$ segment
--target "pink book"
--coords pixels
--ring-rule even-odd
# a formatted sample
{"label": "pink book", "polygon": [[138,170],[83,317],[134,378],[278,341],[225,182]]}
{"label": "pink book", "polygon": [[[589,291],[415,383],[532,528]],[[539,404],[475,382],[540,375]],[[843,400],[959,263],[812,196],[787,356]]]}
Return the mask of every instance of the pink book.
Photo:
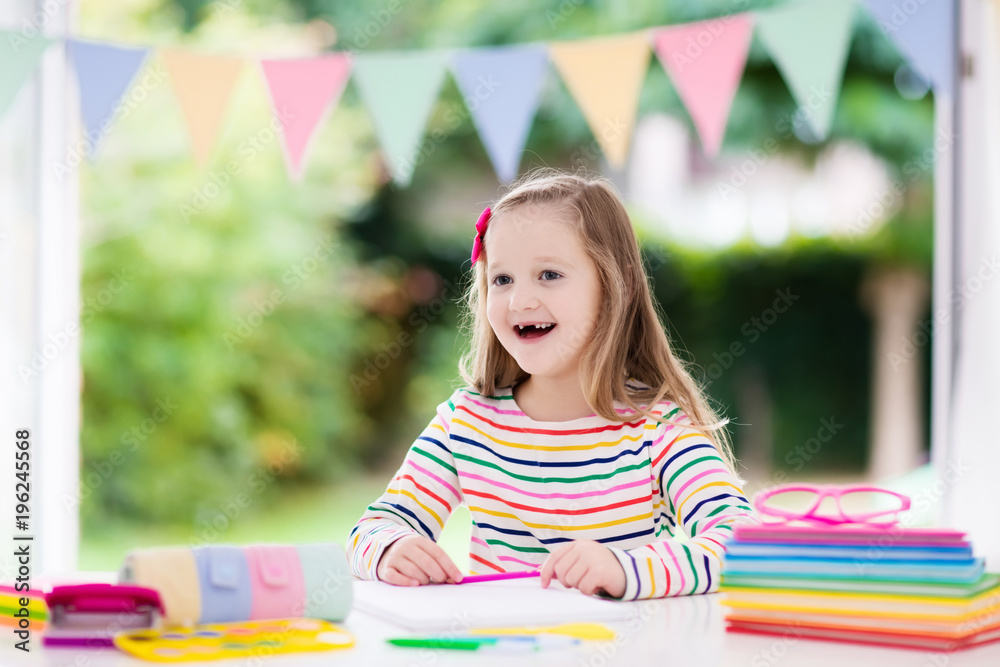
{"label": "pink book", "polygon": [[734,539],[743,542],[775,542],[814,545],[902,546],[921,547],[969,547],[965,532],[947,528],[907,528],[898,526],[888,527],[865,526],[860,524],[846,524],[823,527],[780,524],[765,524],[757,526],[738,525],[734,529]]}

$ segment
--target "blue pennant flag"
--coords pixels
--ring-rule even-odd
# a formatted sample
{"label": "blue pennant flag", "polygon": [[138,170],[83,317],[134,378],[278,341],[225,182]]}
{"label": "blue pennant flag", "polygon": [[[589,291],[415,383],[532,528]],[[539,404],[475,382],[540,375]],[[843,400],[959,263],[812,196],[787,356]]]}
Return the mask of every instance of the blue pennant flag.
{"label": "blue pennant flag", "polygon": [[69,40],[67,47],[76,73],[79,86],[81,111],[85,130],[89,157],[94,158],[103,140],[111,130],[122,98],[149,53],[149,48],[131,48],[74,40]]}
{"label": "blue pennant flag", "polygon": [[548,62],[547,50],[542,46],[529,45],[468,50],[457,53],[453,65],[454,75],[476,127],[497,173],[502,181],[509,182],[516,177],[521,156],[538,106]]}

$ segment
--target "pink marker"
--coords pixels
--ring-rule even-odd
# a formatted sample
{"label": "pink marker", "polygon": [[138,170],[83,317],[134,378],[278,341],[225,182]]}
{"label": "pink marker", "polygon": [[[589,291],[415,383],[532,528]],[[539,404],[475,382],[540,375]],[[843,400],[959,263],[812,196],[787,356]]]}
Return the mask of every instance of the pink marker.
{"label": "pink marker", "polygon": [[465,576],[458,584],[485,582],[512,579],[528,578],[540,576],[540,570],[534,570],[530,571],[525,571]]}

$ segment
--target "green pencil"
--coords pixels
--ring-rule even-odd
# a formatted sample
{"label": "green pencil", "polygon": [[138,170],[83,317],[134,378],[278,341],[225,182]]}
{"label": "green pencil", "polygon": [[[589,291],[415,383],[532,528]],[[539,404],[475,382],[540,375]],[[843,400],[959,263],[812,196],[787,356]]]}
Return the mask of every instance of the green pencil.
{"label": "green pencil", "polygon": [[532,634],[530,635],[510,635],[473,637],[469,636],[457,637],[411,637],[388,639],[388,643],[399,647],[466,650],[488,649],[509,652],[527,652],[548,649],[563,649],[581,644],[579,639],[561,636]]}
{"label": "green pencil", "polygon": [[495,645],[498,639],[492,638],[398,638],[386,640],[395,646],[443,649],[470,650],[476,650],[485,645]]}

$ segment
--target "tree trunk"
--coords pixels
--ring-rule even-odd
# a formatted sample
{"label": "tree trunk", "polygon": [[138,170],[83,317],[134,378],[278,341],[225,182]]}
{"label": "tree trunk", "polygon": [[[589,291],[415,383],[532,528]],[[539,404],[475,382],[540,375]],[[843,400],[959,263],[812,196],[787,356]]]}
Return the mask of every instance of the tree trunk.
{"label": "tree trunk", "polygon": [[872,271],[863,282],[861,300],[873,321],[872,403],[868,474],[875,481],[898,476],[910,471],[919,464],[925,436],[921,414],[921,383],[923,379],[923,349],[930,344],[930,322],[920,323],[919,319],[926,311],[929,294],[929,284],[926,276],[910,268],[882,266]]}

